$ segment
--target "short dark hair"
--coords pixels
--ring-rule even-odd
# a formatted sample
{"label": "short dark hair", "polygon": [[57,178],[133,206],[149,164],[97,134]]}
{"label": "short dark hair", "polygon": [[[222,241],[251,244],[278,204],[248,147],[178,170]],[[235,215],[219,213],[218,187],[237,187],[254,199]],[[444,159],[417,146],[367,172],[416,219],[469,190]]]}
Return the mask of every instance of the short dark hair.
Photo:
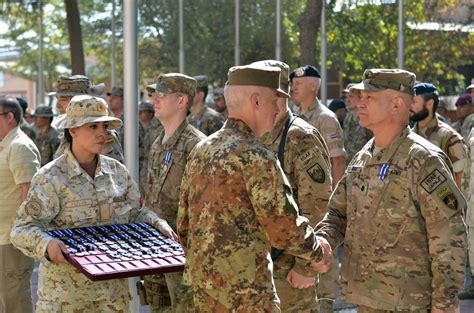
{"label": "short dark hair", "polygon": [[12,112],[16,121],[18,125],[22,119],[23,115],[22,109],[17,99],[13,97],[7,96],[3,96],[1,97],[0,98],[0,105],[3,109],[4,113],[8,112]]}
{"label": "short dark hair", "polygon": [[196,93],[199,92],[204,92],[203,102],[204,101],[205,103],[208,93],[208,87],[200,87],[196,89]]}
{"label": "short dark hair", "polygon": [[425,103],[426,102],[430,100],[433,100],[433,114],[434,116],[437,111],[437,110],[439,103],[439,96],[437,92],[433,92],[435,93],[429,93],[420,95],[423,97]]}
{"label": "short dark hair", "polygon": [[66,142],[70,144],[72,147],[72,143],[73,139],[70,133],[69,134],[69,129],[64,129],[64,135]]}

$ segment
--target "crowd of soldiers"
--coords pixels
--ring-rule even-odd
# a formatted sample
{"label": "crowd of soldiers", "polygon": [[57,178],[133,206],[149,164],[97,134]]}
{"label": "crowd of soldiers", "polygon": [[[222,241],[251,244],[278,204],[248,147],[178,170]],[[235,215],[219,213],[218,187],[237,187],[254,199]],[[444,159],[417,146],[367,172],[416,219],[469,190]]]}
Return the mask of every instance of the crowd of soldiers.
{"label": "crowd of soldiers", "polygon": [[[474,137],[474,83],[456,102],[458,121],[451,125],[437,112],[440,105],[438,87],[428,82],[417,82],[414,73],[398,69],[366,69],[360,83],[349,84],[340,97],[325,107],[317,96],[322,81],[317,67],[307,65],[291,70],[283,61],[265,60],[230,68],[225,88],[213,88],[213,105],[206,104],[209,90],[208,77],[170,73],[162,74],[143,91],[152,99],[139,102],[139,182],[135,184],[123,165],[123,125],[129,117],[124,115],[123,89],[114,87],[107,94],[107,103],[102,97],[104,84],[94,85],[87,76],[60,76],[56,85],[57,119],[51,107],[39,106],[32,115],[33,125],[16,115],[15,106],[22,104],[9,96],[0,101],[0,120],[8,118],[9,127],[0,127],[0,168],[3,190],[17,186],[6,198],[18,197],[4,214],[0,244],[2,279],[16,275],[21,278],[0,290],[0,312],[32,312],[29,284],[32,266],[28,256],[41,261],[37,312],[89,312],[94,306],[110,312],[128,311],[125,282],[93,284],[70,269],[61,256],[68,251],[62,243],[42,233],[53,227],[78,227],[144,220],[156,225],[165,235],[178,239],[186,251],[185,272],[142,277],[142,299],[154,312],[331,312],[339,289],[344,300],[357,306],[358,312],[459,312],[459,299],[474,298],[468,248],[474,241],[466,230],[474,221],[466,199],[472,208]],[[102,137],[95,151],[78,128],[93,125],[88,131]],[[113,186],[111,191],[102,195],[104,186]],[[16,257],[7,261],[3,255],[14,253]],[[15,158],[18,165],[7,165]]]}

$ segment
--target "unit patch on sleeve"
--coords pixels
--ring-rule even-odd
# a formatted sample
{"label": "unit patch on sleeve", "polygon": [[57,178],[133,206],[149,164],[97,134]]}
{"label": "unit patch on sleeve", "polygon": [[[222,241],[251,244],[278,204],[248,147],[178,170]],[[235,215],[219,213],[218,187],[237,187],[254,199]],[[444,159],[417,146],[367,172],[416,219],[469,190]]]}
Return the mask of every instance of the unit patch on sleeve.
{"label": "unit patch on sleeve", "polygon": [[320,165],[321,164],[317,163],[311,167],[307,170],[308,175],[316,182],[319,183],[324,183],[326,177],[325,173],[323,169]]}
{"label": "unit patch on sleeve", "polygon": [[430,173],[421,183],[421,185],[425,191],[431,194],[432,192],[444,182],[446,181],[446,177],[437,169],[436,169]]}

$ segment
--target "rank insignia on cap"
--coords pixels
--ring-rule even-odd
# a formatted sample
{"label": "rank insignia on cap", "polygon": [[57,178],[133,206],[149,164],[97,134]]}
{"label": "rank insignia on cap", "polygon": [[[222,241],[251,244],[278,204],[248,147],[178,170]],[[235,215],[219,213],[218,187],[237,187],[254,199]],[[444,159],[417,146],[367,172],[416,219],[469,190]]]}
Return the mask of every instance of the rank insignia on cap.
{"label": "rank insignia on cap", "polygon": [[300,68],[299,68],[297,69],[296,69],[294,73],[296,77],[299,77],[304,76],[305,72],[304,69]]}

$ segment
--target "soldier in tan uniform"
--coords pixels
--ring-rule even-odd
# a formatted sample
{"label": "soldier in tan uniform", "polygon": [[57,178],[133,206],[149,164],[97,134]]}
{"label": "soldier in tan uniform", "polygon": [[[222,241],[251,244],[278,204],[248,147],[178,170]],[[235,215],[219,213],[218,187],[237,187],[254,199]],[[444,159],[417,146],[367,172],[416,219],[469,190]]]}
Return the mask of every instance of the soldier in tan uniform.
{"label": "soldier in tan uniform", "polygon": [[[331,166],[327,147],[319,131],[302,119],[293,115],[288,107],[286,98],[278,98],[278,105],[279,112],[276,118],[275,125],[272,131],[260,137],[259,141],[277,154],[282,168],[290,183],[295,200],[299,208],[299,214],[309,219],[310,225],[315,226],[323,217],[327,211],[327,205],[332,189]],[[311,267],[309,262],[305,260],[272,248],[274,272],[274,279],[277,292],[281,302],[280,308],[284,312],[312,312],[318,310],[315,280],[317,273]],[[289,88],[289,66],[283,62],[271,60],[253,63],[269,66],[274,66],[281,68],[280,81],[280,88],[288,93]],[[333,266],[337,268],[337,259],[333,258]]]}
{"label": "soldier in tan uniform", "polygon": [[199,75],[194,77],[197,82],[197,91],[193,101],[193,103],[189,110],[190,110],[190,114],[188,116],[188,120],[189,124],[193,126],[199,130],[207,136],[217,131],[222,127],[224,120],[219,113],[210,108],[205,104],[205,100],[207,96],[208,92],[208,80],[207,76],[203,75]]}
{"label": "soldier in tan uniform", "polygon": [[[81,75],[75,75],[70,77],[62,76],[59,77],[56,87],[56,92],[49,93],[51,95],[55,95],[58,103],[56,104],[59,114],[65,114],[67,106],[74,95],[87,95],[100,96],[103,92],[104,88],[104,84],[92,85],[92,84],[88,77]],[[124,161],[124,156],[122,147],[120,143],[120,138],[115,130],[108,130],[108,135],[102,154],[113,158],[123,163]],[[60,138],[61,142],[59,147],[55,153],[54,158],[56,158],[62,155],[68,147],[68,143],[64,139],[63,130],[55,124],[56,129],[60,132]]]}
{"label": "soldier in tan uniform", "polygon": [[92,282],[66,261],[63,255],[69,252],[63,242],[48,235],[45,231],[57,229],[137,222],[146,222],[155,226],[166,235],[174,237],[174,233],[168,224],[149,209],[140,207],[138,187],[125,167],[115,160],[100,154],[106,141],[107,128],[115,129],[121,125],[121,121],[108,115],[107,104],[103,99],[86,95],[82,95],[72,98],[66,112],[59,122],[63,129],[67,129],[66,139],[71,145],[62,156],[43,167],[33,178],[27,198],[19,209],[10,234],[12,243],[26,255],[40,260],[37,312],[128,312],[128,303],[130,298],[127,279],[120,279],[97,282]]}
{"label": "soldier in tan uniform", "polygon": [[454,181],[449,159],[440,149],[413,132],[408,128],[409,110],[414,94],[415,74],[403,70],[369,69],[364,72],[362,82],[350,88],[361,92],[361,99],[358,108],[361,126],[366,127],[373,132],[374,138],[354,157],[332,195],[329,204],[329,211],[317,228],[317,233],[328,240],[332,249],[344,241],[344,252],[341,271],[342,299],[356,305],[358,313],[373,312],[413,312],[450,313],[459,312],[457,293],[462,288],[463,280],[465,229],[462,216],[467,203]]}
{"label": "soldier in tan uniform", "polygon": [[[410,108],[410,120],[416,123],[412,129],[415,133],[423,137],[441,149],[449,158],[452,164],[455,175],[455,181],[459,188],[462,188],[462,184],[463,172],[466,172],[466,183],[469,184],[469,178],[470,165],[468,151],[469,150],[462,136],[447,124],[439,121],[435,113],[439,102],[439,97],[436,87],[430,83],[418,82],[414,87],[416,96],[415,96]],[[468,195],[468,189],[466,187],[464,195]]]}
{"label": "soldier in tan uniform", "polygon": [[45,106],[38,106],[33,114],[34,118],[34,123],[38,130],[37,135],[34,141],[40,153],[41,157],[41,167],[53,160],[55,151],[57,150],[60,144],[59,134],[57,130],[53,127],[51,125],[54,115],[51,107]]}
{"label": "soldier in tan uniform", "polygon": [[[468,229],[468,235],[467,239],[469,255],[469,263],[474,265],[474,199],[474,127],[470,134],[470,148],[471,164],[470,187],[470,191],[468,197],[468,207],[466,217],[466,222]],[[474,298],[474,286],[472,280],[472,276],[474,276],[474,267],[470,266],[471,274],[470,281],[467,280],[465,283],[465,290],[459,294],[459,299],[470,299]]]}
{"label": "soldier in tan uniform", "polygon": [[230,67],[225,93],[229,117],[221,130],[196,145],[189,158],[182,184],[177,224],[180,240],[185,247],[187,258],[185,277],[192,284],[195,306],[198,311],[235,312],[265,312],[278,311],[279,307],[272,276],[271,246],[307,260],[318,261],[322,256],[319,241],[314,235],[307,218],[299,215],[288,181],[273,153],[255,139],[272,130],[278,110],[277,103],[279,97],[288,97],[287,93],[279,88],[280,68],[253,65]]}
{"label": "soldier in tan uniform", "polygon": [[[160,121],[163,126],[163,130],[154,142],[150,150],[148,168],[148,182],[146,190],[145,205],[150,208],[160,216],[168,221],[172,227],[176,230],[176,220],[178,212],[180,185],[188,157],[191,151],[198,142],[207,137],[199,131],[187,123],[186,117],[189,107],[196,92],[196,80],[186,75],[176,73],[160,74],[157,83],[147,87],[147,91],[152,93],[155,115]],[[161,299],[163,290],[162,286],[163,282],[162,275],[145,276],[145,285],[148,302],[153,313],[165,310],[167,305]],[[164,275],[166,279],[165,286],[168,290],[173,311],[182,312],[186,310],[187,303],[176,297],[177,288],[181,283],[183,273],[172,273]],[[189,301],[192,306],[192,297]]]}
{"label": "soldier in tan uniform", "polygon": [[344,173],[346,158],[346,153],[344,149],[343,132],[341,127],[334,113],[322,104],[320,102],[317,96],[321,82],[321,77],[319,71],[313,66],[307,65],[298,68],[291,73],[290,77],[292,92],[292,97],[297,106],[295,113],[317,129],[322,135],[329,150],[329,154],[332,166],[333,186],[337,183]]}
{"label": "soldier in tan uniform", "polygon": [[472,96],[470,93],[467,93],[462,95],[457,99],[455,104],[457,109],[456,114],[459,119],[459,121],[453,124],[453,128],[457,131],[462,135],[466,142],[468,142],[471,129],[474,128],[474,104]]}

